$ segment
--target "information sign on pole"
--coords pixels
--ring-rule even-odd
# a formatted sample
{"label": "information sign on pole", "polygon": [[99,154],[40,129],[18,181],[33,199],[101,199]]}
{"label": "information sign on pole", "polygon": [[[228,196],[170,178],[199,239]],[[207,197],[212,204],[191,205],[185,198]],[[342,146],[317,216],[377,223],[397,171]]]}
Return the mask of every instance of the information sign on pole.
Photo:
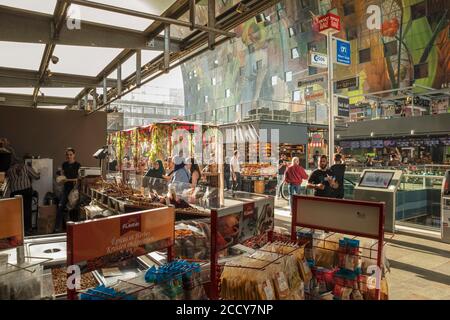
{"label": "information sign on pole", "polygon": [[347,66],[351,64],[351,46],[349,41],[347,41],[337,38],[335,38],[336,48],[336,63],[338,64],[345,65]]}

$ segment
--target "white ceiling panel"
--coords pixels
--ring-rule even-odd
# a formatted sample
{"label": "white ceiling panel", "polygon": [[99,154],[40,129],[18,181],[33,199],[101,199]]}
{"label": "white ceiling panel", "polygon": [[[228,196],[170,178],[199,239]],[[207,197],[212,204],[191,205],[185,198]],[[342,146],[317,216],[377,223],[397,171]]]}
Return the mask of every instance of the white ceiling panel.
{"label": "white ceiling panel", "polygon": [[57,0],[0,0],[0,5],[8,6],[26,10],[38,12],[48,14],[52,14],[54,13],[54,9],[56,5]]}
{"label": "white ceiling panel", "polygon": [[64,97],[71,98],[75,98],[78,94],[84,88],[40,88],[40,91],[46,96]]}
{"label": "white ceiling panel", "polygon": [[123,50],[121,49],[86,47],[57,45],[53,54],[59,58],[59,62],[55,64],[50,63],[49,67],[52,72],[57,72],[82,75],[91,76],[95,76],[119,54]]}
{"label": "white ceiling panel", "polygon": [[[122,79],[124,79],[131,75],[132,73],[136,71],[136,54],[133,54],[132,57],[122,64]],[[143,66],[159,55],[163,53],[162,51],[158,51],[142,50],[141,64],[141,68]],[[114,70],[108,77],[110,78],[117,79],[117,70]]]}
{"label": "white ceiling panel", "polygon": [[0,41],[0,66],[3,67],[17,68],[34,70],[38,70],[40,65],[41,59],[46,45],[25,43],[8,42]]}
{"label": "white ceiling panel", "polygon": [[1,93],[21,94],[25,94],[30,95],[32,94],[34,89],[32,88],[0,88],[0,96],[1,98]]}

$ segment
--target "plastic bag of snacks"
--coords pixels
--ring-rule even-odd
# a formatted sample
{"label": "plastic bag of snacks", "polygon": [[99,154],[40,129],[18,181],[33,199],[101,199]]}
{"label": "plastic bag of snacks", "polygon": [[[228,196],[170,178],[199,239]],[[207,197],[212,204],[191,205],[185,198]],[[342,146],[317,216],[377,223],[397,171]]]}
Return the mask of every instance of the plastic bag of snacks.
{"label": "plastic bag of snacks", "polygon": [[361,273],[361,262],[359,248],[359,240],[345,238],[340,240],[339,241],[338,262],[338,266],[343,269],[345,269],[354,272]]}

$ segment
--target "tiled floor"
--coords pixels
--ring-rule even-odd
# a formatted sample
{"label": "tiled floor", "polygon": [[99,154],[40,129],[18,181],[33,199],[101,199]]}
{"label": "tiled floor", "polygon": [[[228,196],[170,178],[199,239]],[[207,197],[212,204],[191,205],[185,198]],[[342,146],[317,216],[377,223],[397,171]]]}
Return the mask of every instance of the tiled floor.
{"label": "tiled floor", "polygon": [[[422,300],[427,299],[450,300],[450,244],[446,244],[436,240],[409,235],[399,234],[386,236],[386,256],[389,262],[390,270],[387,275],[389,287],[389,298],[392,300]],[[289,208],[284,200],[277,201],[276,218],[276,225],[285,228],[289,231],[290,221],[290,215]]]}

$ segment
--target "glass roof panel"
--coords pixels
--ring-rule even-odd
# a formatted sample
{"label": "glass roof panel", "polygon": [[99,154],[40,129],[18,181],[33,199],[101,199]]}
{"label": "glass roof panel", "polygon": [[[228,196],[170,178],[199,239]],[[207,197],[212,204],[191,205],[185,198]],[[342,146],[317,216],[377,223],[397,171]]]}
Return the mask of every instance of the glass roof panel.
{"label": "glass roof panel", "polygon": [[47,109],[62,110],[66,109],[67,106],[39,106],[38,104],[37,108],[40,109]]}
{"label": "glass roof panel", "polygon": [[1,97],[1,93],[21,94],[31,95],[33,92],[34,88],[0,88],[0,95]]}
{"label": "glass roof panel", "polygon": [[40,65],[41,59],[46,45],[40,44],[32,44],[26,43],[8,42],[0,41],[0,67],[19,68],[23,69],[38,70]]}
{"label": "glass roof panel", "polygon": [[[122,79],[124,79],[131,75],[132,73],[136,71],[136,56],[134,53],[133,56],[125,62],[122,65]],[[142,56],[141,60],[142,64],[141,66],[145,65],[147,63],[162,53],[162,51],[142,50]],[[110,78],[117,79],[117,72],[115,69],[108,77]]]}
{"label": "glass roof panel", "polygon": [[8,6],[26,10],[32,11],[49,14],[53,14],[54,13],[54,9],[56,5],[57,0],[0,0],[0,5]]}
{"label": "glass roof panel", "polygon": [[[153,22],[153,20],[141,18],[129,15],[103,10],[81,6],[78,6],[80,14],[82,20],[120,27],[142,31],[148,28]],[[154,1],[150,0],[130,0],[126,1],[120,0],[95,0],[94,2],[127,9],[135,11],[149,13],[159,15],[163,13],[167,8],[175,2],[175,0]]]}
{"label": "glass roof panel", "polygon": [[71,98],[75,98],[78,94],[84,88],[40,88],[40,91],[46,96],[64,97]]}
{"label": "glass roof panel", "polygon": [[122,50],[121,49],[109,48],[84,47],[80,46],[69,46],[57,45],[53,54],[59,58],[59,62],[56,64],[50,64],[49,68],[53,72],[57,72],[90,76],[95,76],[102,71],[104,67],[110,63]]}

